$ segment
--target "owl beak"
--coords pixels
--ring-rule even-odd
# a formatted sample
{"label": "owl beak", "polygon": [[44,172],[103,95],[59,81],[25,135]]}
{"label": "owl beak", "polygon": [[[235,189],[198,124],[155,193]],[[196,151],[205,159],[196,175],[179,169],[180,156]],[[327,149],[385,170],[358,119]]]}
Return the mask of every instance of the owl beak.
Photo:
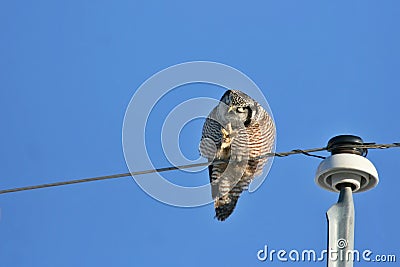
{"label": "owl beak", "polygon": [[234,108],[234,106],[229,106],[228,111],[229,114]]}

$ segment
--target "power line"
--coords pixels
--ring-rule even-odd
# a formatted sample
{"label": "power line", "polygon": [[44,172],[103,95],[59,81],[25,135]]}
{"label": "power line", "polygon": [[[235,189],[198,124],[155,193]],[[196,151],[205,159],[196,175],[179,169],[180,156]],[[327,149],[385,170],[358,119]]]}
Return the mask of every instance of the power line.
{"label": "power line", "polygon": [[[35,189],[53,187],[87,182],[103,180],[119,178],[141,175],[159,172],[163,172],[182,169],[186,169],[203,166],[206,166],[210,164],[209,162],[205,162],[201,163],[191,164],[186,165],[167,167],[134,172],[130,173],[125,173],[103,176],[94,177],[81,179],[58,182],[37,185],[15,188],[0,190],[0,194],[31,190]],[[271,157],[286,157],[292,155],[298,154],[302,154],[307,156],[320,158],[324,159],[325,157],[318,155],[312,154],[310,153],[325,151],[328,149],[325,146],[320,148],[306,149],[296,149],[286,152],[272,153],[268,153],[255,159]],[[348,148],[354,148],[377,149],[386,149],[396,147],[400,147],[400,143],[382,144],[368,143],[360,145],[349,145]]]}
{"label": "power line", "polygon": [[103,176],[93,177],[67,181],[57,182],[31,186],[22,187],[2,190],[0,190],[0,194],[10,193],[13,192],[24,191],[42,188],[52,187],[65,185],[81,183],[95,181],[111,179],[127,177],[128,176],[133,176],[153,173],[158,172],[162,172],[180,169],[194,168],[195,167],[208,165],[208,163],[197,163],[199,164],[194,164],[179,166],[161,168],[141,171],[129,173],[125,173]]}

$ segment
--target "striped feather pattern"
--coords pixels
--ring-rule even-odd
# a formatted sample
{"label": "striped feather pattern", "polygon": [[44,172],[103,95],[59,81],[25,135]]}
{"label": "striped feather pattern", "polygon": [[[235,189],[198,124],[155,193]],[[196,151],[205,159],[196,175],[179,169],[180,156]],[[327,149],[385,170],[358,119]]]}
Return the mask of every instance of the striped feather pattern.
{"label": "striped feather pattern", "polygon": [[[255,101],[248,97],[252,101],[254,116],[250,122],[246,127],[242,124],[230,131],[226,125],[230,123],[224,115],[224,113],[219,112],[222,108],[218,106],[213,109],[206,120],[204,125],[199,149],[202,156],[206,158],[212,163],[209,167],[209,174],[216,215],[217,220],[224,221],[232,213],[242,192],[247,189],[250,183],[255,176],[261,175],[268,158],[253,159],[271,152],[273,148],[275,135],[275,127],[272,119],[264,109]],[[232,137],[225,134],[232,132]],[[217,160],[225,160],[230,162],[222,162]],[[239,91],[231,90],[234,93]],[[241,99],[241,103],[245,100]]]}

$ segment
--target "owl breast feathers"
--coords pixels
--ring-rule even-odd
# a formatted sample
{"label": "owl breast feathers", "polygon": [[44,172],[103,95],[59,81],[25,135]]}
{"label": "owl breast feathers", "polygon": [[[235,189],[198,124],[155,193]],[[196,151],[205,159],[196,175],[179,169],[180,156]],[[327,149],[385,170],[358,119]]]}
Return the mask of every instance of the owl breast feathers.
{"label": "owl breast feathers", "polygon": [[212,191],[212,196],[214,200],[215,216],[218,220],[223,221],[230,216],[234,209],[241,193],[248,188],[248,186],[255,176],[260,175],[268,159],[262,156],[273,151],[275,132],[275,127],[272,119],[260,104],[239,90],[228,90],[222,97],[219,104],[211,111],[206,120],[203,127],[200,145],[200,151],[201,155],[209,160],[209,174]]}

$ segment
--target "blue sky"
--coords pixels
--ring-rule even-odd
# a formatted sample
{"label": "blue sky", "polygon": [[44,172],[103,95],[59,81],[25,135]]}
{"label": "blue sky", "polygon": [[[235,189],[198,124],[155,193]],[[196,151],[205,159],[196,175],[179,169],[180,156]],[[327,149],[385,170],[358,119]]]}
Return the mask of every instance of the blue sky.
{"label": "blue sky", "polygon": [[[73,1],[4,1],[0,3],[0,115],[2,128],[0,135],[1,189],[102,175],[127,172],[121,144],[122,126],[125,110],[136,89],[153,74],[174,64],[197,60],[215,61],[229,65],[245,73],[259,86],[267,98],[277,125],[277,151],[324,146],[332,136],[347,133],[359,135],[366,141],[384,143],[399,142],[400,50],[400,3],[396,1],[268,1],[234,3],[230,1],[203,1],[198,3],[185,1]],[[314,182],[314,175],[320,160],[302,156],[276,158],[266,180],[258,191],[242,196],[234,213],[226,222],[216,222],[212,205],[195,208],[177,208],[160,203],[143,192],[131,178],[127,178],[0,195],[0,266],[260,266],[265,265],[284,266],[301,263],[258,262],[256,252],[267,244],[271,249],[324,249],[326,244],[326,227],[325,212],[337,199],[337,194],[321,190]],[[381,181],[374,190],[354,195],[356,211],[355,248],[369,249],[378,254],[396,254],[399,261],[398,168],[400,153],[398,149],[371,150],[368,157],[377,167]],[[182,130],[181,150],[189,158],[196,158],[202,123],[199,119]],[[171,97],[159,109],[166,112],[181,100],[201,96],[219,98],[223,92],[206,85],[195,85],[175,98]],[[166,176],[176,180],[198,179],[197,184],[208,183],[207,173],[170,172]],[[158,167],[165,167],[168,163],[161,153],[153,153],[152,161]],[[149,136],[153,149],[160,140],[157,132]],[[396,264],[369,263],[368,266],[392,266]],[[161,125],[164,115],[154,119],[155,125]],[[306,264],[310,266],[326,266],[321,262]]]}

